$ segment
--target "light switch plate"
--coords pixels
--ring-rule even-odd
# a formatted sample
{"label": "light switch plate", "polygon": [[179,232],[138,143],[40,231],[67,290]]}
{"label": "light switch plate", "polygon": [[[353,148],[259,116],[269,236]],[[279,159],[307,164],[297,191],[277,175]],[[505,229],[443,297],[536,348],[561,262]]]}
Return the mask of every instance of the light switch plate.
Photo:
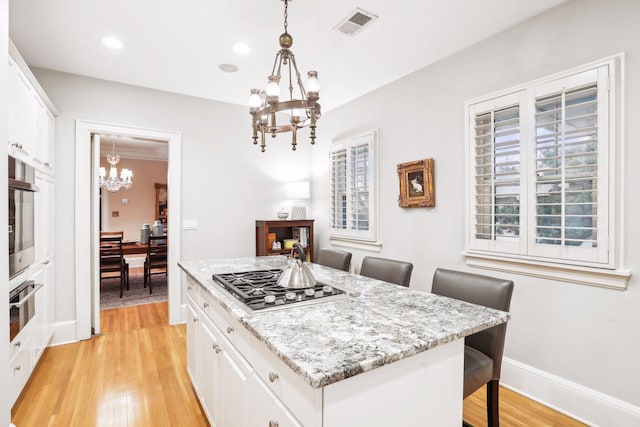
{"label": "light switch plate", "polygon": [[183,220],[183,229],[186,230],[197,230],[198,228],[197,220],[195,219],[185,219],[187,220]]}
{"label": "light switch plate", "polygon": [[127,198],[123,198],[122,200],[122,204],[124,205],[128,205],[129,200]]}

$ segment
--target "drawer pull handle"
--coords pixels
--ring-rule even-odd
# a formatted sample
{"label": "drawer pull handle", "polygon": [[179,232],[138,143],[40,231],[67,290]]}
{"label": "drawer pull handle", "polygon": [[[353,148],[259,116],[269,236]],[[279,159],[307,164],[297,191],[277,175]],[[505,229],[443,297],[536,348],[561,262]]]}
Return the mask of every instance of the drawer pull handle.
{"label": "drawer pull handle", "polygon": [[279,427],[279,422],[276,420],[270,420],[269,423],[269,427]]}
{"label": "drawer pull handle", "polygon": [[203,306],[205,309],[209,308],[209,305],[206,301],[205,303],[204,301]]}
{"label": "drawer pull handle", "polygon": [[198,322],[199,319],[197,317],[193,319],[194,324],[195,323]]}
{"label": "drawer pull handle", "polygon": [[12,146],[16,148],[21,149],[23,148],[23,145],[20,143],[16,143],[18,142],[12,144]]}
{"label": "drawer pull handle", "polygon": [[188,286],[187,290],[190,291],[192,291],[194,289],[190,286]]}
{"label": "drawer pull handle", "polygon": [[21,341],[17,341],[17,342],[13,345],[17,348],[21,346]]}
{"label": "drawer pull handle", "polygon": [[269,372],[268,377],[270,382],[273,383],[280,378],[278,374],[273,372]]}
{"label": "drawer pull handle", "polygon": [[47,167],[51,166],[50,165],[50,163],[48,162],[44,162],[43,165]]}
{"label": "drawer pull handle", "polygon": [[218,344],[212,344],[212,347],[216,354],[219,354],[222,350]]}
{"label": "drawer pull handle", "polygon": [[20,371],[21,370],[21,366],[19,365],[18,365],[14,368],[14,372]]}
{"label": "drawer pull handle", "polygon": [[234,330],[234,328],[230,326],[228,326],[226,330],[228,334],[231,334]]}

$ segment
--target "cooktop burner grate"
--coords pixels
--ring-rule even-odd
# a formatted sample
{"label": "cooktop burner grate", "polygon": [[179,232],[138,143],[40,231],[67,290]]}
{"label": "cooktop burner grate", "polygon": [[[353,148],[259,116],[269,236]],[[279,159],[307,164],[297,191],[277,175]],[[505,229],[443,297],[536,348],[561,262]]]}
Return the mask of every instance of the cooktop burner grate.
{"label": "cooktop burner grate", "polygon": [[343,294],[342,290],[319,282],[312,288],[299,289],[285,288],[278,285],[277,281],[282,271],[278,269],[263,270],[234,273],[214,274],[213,279],[224,287],[237,299],[253,310],[261,310],[285,305],[312,301]]}

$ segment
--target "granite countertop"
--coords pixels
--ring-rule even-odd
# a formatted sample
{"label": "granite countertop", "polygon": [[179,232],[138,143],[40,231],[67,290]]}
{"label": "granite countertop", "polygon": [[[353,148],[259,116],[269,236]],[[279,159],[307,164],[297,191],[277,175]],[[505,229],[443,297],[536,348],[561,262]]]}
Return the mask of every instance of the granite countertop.
{"label": "granite countertop", "polygon": [[358,291],[360,296],[296,307],[295,305],[273,311],[249,313],[212,280],[212,274],[278,268],[286,266],[286,257],[252,257],[179,262],[180,267],[197,281],[232,315],[309,384],[315,389],[421,352],[502,323],[509,319],[508,313],[396,285],[365,277],[327,268],[316,264],[307,263],[316,279],[348,291]]}

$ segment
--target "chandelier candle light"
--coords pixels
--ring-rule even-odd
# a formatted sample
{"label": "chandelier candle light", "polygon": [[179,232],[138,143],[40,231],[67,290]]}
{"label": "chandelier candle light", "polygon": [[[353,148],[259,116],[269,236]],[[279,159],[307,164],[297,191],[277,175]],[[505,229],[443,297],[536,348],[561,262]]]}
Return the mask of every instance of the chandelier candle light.
{"label": "chandelier candle light", "polygon": [[100,167],[99,174],[99,185],[111,192],[118,192],[121,188],[130,189],[132,186],[132,172],[128,169],[122,169],[119,180],[118,178],[118,171],[116,166],[120,159],[120,156],[115,153],[115,141],[113,144],[113,149],[112,153],[107,155],[106,158],[110,165],[110,169],[108,178],[106,178],[106,170],[104,167]]}
{"label": "chandelier candle light", "polygon": [[[261,151],[264,152],[266,147],[265,134],[270,133],[274,139],[277,133],[292,132],[292,150],[296,151],[298,130],[309,125],[310,131],[310,142],[314,145],[316,137],[316,124],[321,114],[320,104],[318,104],[320,87],[316,71],[309,71],[306,88],[302,83],[293,52],[290,49],[293,43],[292,36],[287,32],[288,20],[288,2],[293,0],[281,0],[285,2],[284,11],[284,33],[278,38],[281,48],[276,55],[274,65],[266,86],[266,90],[262,92],[258,89],[252,89],[249,99],[250,113],[252,117],[253,143],[257,145],[259,134],[261,142]],[[280,101],[280,84],[282,68],[288,73],[288,84],[289,100]],[[288,124],[276,124],[276,112],[288,112],[290,116]],[[299,90],[299,99],[294,99],[294,80]]]}

